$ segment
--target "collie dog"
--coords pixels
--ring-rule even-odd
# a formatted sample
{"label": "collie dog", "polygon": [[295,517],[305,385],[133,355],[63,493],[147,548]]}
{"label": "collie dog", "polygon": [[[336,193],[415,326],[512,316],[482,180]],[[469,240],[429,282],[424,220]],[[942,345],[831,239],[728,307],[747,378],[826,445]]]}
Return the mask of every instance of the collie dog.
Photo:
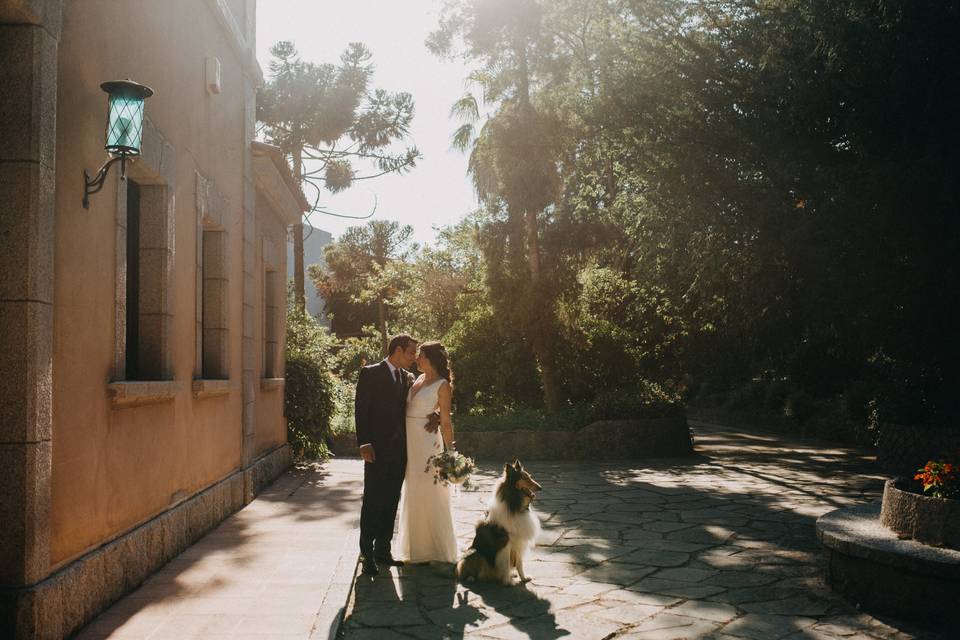
{"label": "collie dog", "polygon": [[505,585],[514,585],[513,570],[516,569],[521,583],[529,581],[523,570],[523,556],[534,543],[540,531],[539,520],[529,506],[542,488],[516,459],[513,464],[505,464],[503,476],[497,484],[486,515],[476,526],[474,540],[466,554],[457,564],[457,575],[462,581],[481,580],[497,581]]}

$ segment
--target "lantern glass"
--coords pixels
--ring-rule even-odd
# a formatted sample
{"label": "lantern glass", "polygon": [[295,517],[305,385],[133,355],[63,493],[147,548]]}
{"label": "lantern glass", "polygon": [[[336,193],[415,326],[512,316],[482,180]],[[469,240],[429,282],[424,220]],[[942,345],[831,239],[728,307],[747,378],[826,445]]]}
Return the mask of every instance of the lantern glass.
{"label": "lantern glass", "polygon": [[116,156],[139,156],[141,148],[145,98],[153,94],[149,88],[129,81],[115,81],[100,85],[109,95],[105,150]]}

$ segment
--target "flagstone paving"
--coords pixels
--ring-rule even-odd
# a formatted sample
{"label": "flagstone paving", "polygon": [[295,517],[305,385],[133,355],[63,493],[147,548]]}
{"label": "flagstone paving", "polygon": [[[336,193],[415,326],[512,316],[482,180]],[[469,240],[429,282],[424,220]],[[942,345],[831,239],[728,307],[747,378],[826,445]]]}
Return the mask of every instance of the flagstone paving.
{"label": "flagstone paving", "polygon": [[[814,532],[815,518],[833,509],[878,500],[883,482],[865,453],[824,443],[695,423],[697,457],[622,463],[529,463],[525,466],[544,487],[534,506],[543,524],[543,533],[524,566],[533,580],[527,586],[457,585],[450,565],[426,565],[395,568],[375,578],[357,576],[341,633],[346,640],[469,638],[487,639],[610,638],[638,639],[743,638],[762,640],[774,638],[947,638],[941,633],[861,613],[830,590],[822,579],[823,554]],[[500,469],[481,464],[478,492],[462,492],[456,501],[457,532],[462,550],[472,539],[474,523],[481,517]]]}
{"label": "flagstone paving", "polygon": [[336,460],[289,470],[241,511],[237,512],[153,575],[143,585],[100,614],[76,636],[76,640],[132,639],[149,640],[307,638],[334,637],[351,587],[357,556],[357,529],[363,469],[359,460]]}
{"label": "flagstone paving", "polygon": [[[534,580],[524,587],[457,584],[448,565],[405,567],[371,579],[355,575],[362,464],[358,459],[341,459],[289,471],[255,500],[181,554],[138,589],[109,608],[78,634],[78,639],[334,638],[345,606],[339,635],[346,640],[473,638],[484,639],[701,638],[765,640],[769,638],[948,638],[949,634],[923,631],[898,621],[863,614],[834,594],[821,580],[823,555],[813,531],[816,517],[836,508],[878,500],[883,480],[863,453],[826,444],[695,423],[697,457],[620,463],[527,463],[544,488],[535,505],[544,529],[525,566]],[[462,549],[468,545],[500,469],[485,463],[478,475],[480,491],[461,494],[457,501],[457,529]]]}

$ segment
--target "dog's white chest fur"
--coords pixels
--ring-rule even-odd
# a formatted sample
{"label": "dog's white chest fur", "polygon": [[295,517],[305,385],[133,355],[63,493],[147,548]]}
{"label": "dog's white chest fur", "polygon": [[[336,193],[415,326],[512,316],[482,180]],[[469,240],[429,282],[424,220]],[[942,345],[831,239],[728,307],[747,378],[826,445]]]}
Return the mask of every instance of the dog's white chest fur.
{"label": "dog's white chest fur", "polygon": [[534,543],[540,532],[540,522],[531,508],[517,513],[511,512],[508,506],[494,497],[489,504],[488,517],[489,522],[494,523],[504,528],[509,535],[510,545],[521,552]]}

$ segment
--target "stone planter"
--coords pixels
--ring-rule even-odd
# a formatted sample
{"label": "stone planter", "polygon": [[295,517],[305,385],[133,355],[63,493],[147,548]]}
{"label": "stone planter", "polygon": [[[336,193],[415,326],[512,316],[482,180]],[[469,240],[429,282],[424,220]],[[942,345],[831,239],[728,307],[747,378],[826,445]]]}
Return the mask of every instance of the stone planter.
{"label": "stone planter", "polygon": [[932,498],[905,490],[905,481],[899,480],[887,480],[884,489],[880,518],[881,524],[887,527],[900,536],[910,538],[927,544],[960,550],[960,500],[947,500]]}
{"label": "stone planter", "polygon": [[860,608],[877,613],[890,614],[934,626],[960,623],[960,551],[932,546],[909,539],[903,539],[880,522],[881,504],[874,503],[840,509],[821,516],[816,523],[817,535],[826,550],[826,581]]}

